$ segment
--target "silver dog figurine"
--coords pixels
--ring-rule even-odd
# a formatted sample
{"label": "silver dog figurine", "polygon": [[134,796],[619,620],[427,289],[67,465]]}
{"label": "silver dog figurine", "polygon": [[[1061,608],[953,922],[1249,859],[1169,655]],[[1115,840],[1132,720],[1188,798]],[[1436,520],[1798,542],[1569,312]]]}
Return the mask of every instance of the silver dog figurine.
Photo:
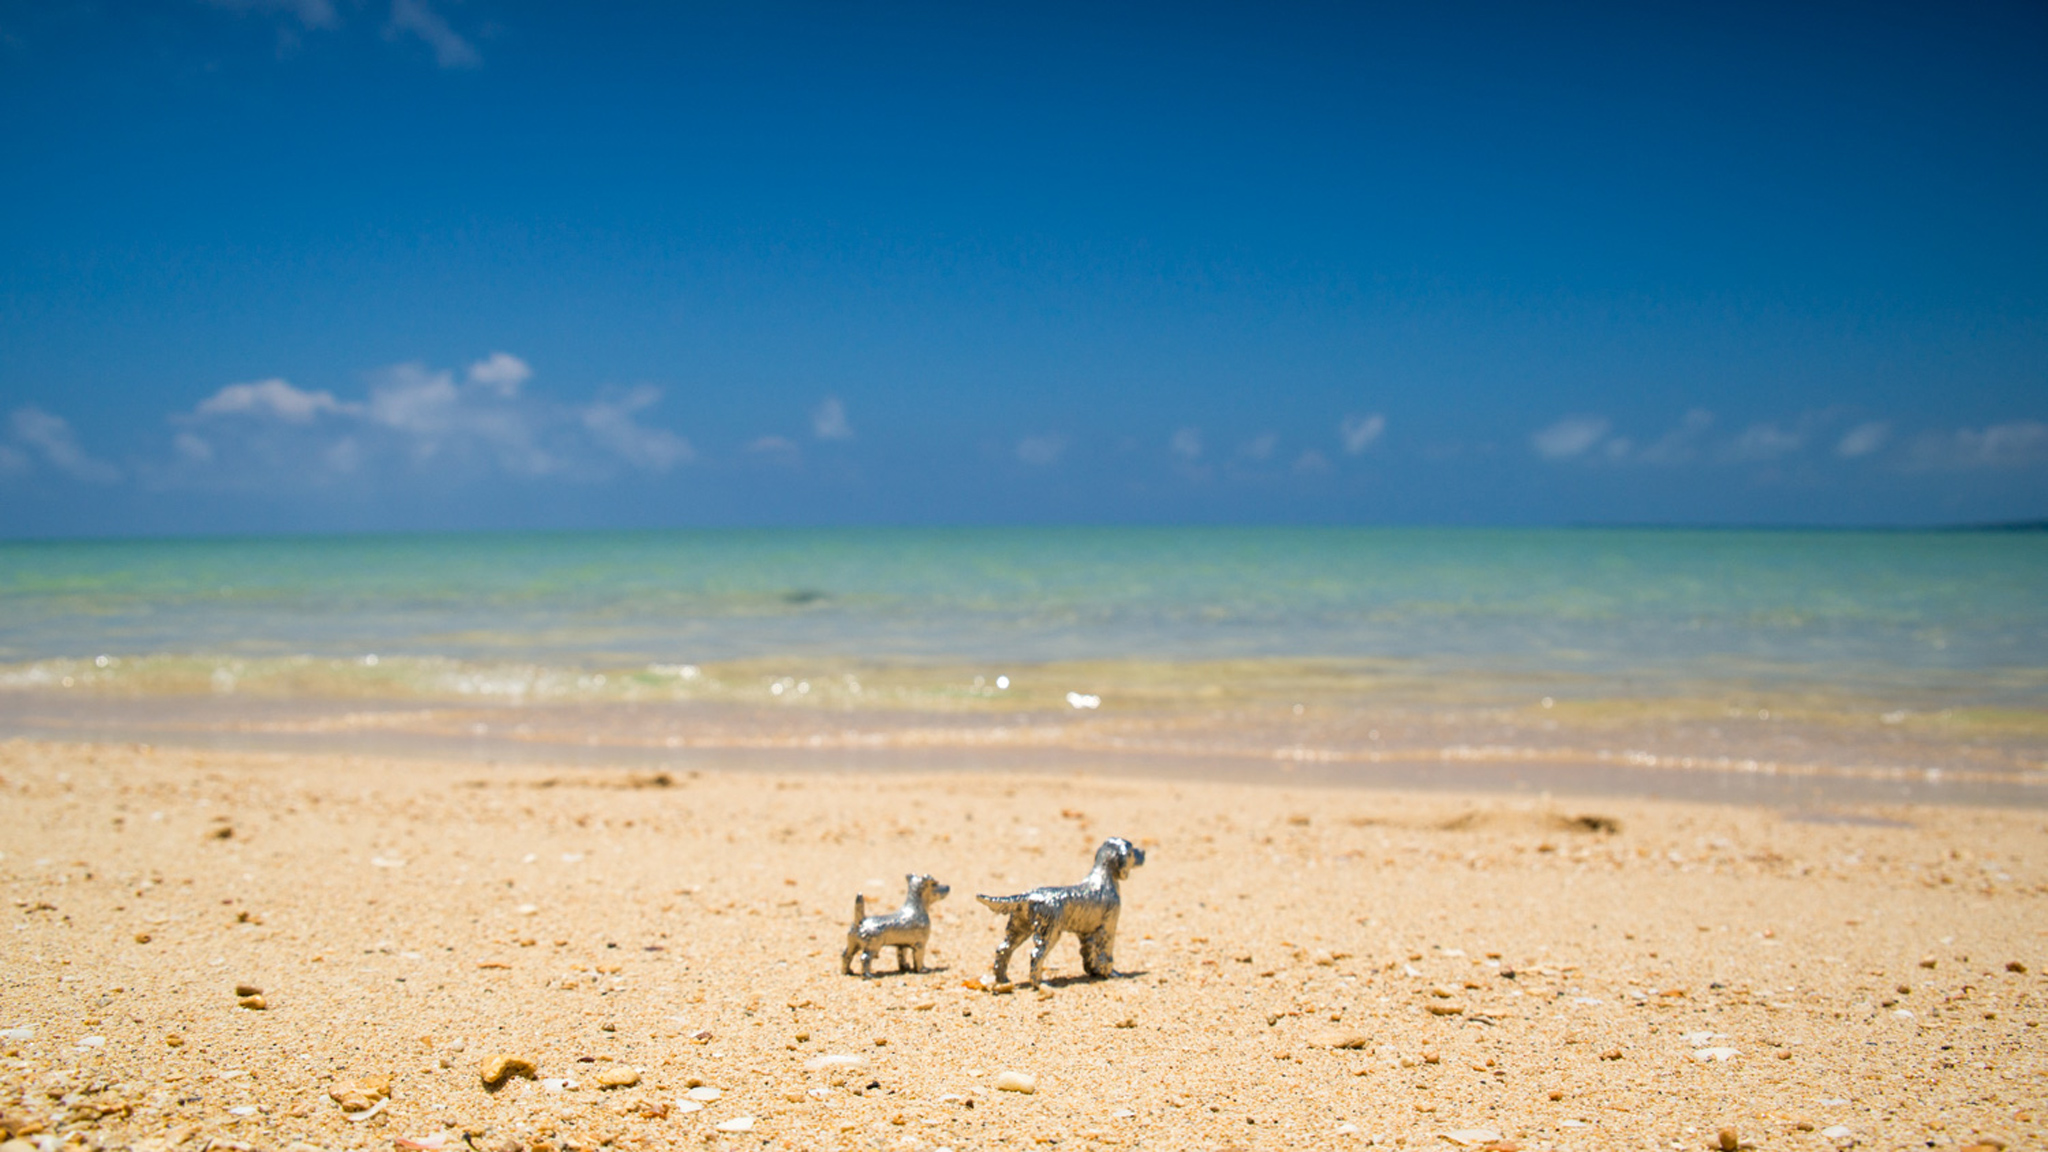
{"label": "silver dog figurine", "polygon": [[1105,840],[1096,853],[1094,867],[1084,881],[1072,886],[1038,888],[1016,896],[994,897],[979,894],[977,898],[990,909],[1008,916],[1005,939],[995,952],[993,974],[995,984],[1006,984],[1009,958],[1027,936],[1035,938],[1030,960],[1030,985],[1039,986],[1045,956],[1064,932],[1079,936],[1084,968],[1091,977],[1106,977],[1112,974],[1114,942],[1120,909],[1119,881],[1127,876],[1131,868],[1144,864],[1144,852],[1124,838]]}
{"label": "silver dog figurine", "polygon": [[929,905],[947,896],[951,890],[928,874],[908,874],[906,899],[897,911],[868,917],[864,894],[856,895],[853,924],[849,929],[842,957],[842,974],[851,974],[851,962],[856,953],[860,954],[863,978],[872,977],[872,962],[881,948],[896,947],[899,971],[924,971],[924,951],[931,931]]}

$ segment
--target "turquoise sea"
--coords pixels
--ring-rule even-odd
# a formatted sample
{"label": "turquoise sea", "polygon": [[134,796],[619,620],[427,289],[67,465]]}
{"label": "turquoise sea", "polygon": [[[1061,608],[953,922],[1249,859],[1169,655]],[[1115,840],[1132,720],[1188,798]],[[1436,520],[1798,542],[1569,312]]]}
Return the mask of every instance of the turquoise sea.
{"label": "turquoise sea", "polygon": [[1327,528],[976,528],[545,533],[0,543],[0,735],[386,746],[409,740],[438,754],[665,758],[764,750],[819,755],[1090,761],[1318,766],[1331,774],[1399,763],[1449,780],[1481,763],[1994,782],[2048,795],[2048,533]]}
{"label": "turquoise sea", "polygon": [[710,531],[0,543],[0,663],[151,654],[358,657],[367,653],[587,667],[803,656],[949,664],[1094,660],[1186,661],[1254,658],[1401,660],[1451,672],[1570,672],[1617,686],[1693,676],[1759,676],[1910,693],[1919,681],[2005,703],[2037,702],[2048,660],[2048,535],[2035,533],[1265,528],[1000,528]]}

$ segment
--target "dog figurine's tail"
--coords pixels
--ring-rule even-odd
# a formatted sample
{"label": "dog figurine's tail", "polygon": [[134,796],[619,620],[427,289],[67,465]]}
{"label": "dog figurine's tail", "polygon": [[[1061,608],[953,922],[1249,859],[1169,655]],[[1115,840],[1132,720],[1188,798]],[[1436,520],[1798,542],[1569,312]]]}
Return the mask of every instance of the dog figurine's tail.
{"label": "dog figurine's tail", "polygon": [[854,903],[853,926],[856,931],[867,916],[864,894],[857,894]]}
{"label": "dog figurine's tail", "polygon": [[976,898],[988,908],[1000,914],[1009,914],[1028,903],[1028,896],[1023,894],[1008,896],[991,896],[978,894]]}

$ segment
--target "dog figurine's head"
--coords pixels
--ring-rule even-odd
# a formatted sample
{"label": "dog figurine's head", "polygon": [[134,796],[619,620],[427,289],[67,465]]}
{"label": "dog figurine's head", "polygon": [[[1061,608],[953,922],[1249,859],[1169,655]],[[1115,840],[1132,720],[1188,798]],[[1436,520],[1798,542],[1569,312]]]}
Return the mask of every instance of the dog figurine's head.
{"label": "dog figurine's head", "polygon": [[1107,869],[1114,878],[1120,880],[1126,877],[1131,868],[1143,865],[1145,858],[1143,850],[1124,838],[1114,837],[1104,842],[1098,850],[1096,857],[1096,866]]}
{"label": "dog figurine's head", "polygon": [[922,904],[929,905],[946,897],[950,891],[950,887],[939,882],[932,876],[925,874],[907,874],[906,878],[909,890]]}

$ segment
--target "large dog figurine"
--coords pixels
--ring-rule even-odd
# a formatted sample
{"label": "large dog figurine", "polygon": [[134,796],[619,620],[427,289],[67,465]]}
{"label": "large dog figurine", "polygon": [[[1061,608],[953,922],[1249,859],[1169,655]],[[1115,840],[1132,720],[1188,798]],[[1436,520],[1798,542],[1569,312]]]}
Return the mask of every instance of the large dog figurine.
{"label": "large dog figurine", "polygon": [[1035,939],[1030,958],[1030,984],[1039,985],[1045,956],[1064,933],[1074,933],[1080,940],[1084,968],[1090,976],[1106,977],[1112,974],[1114,943],[1120,908],[1119,881],[1127,876],[1131,868],[1144,864],[1144,852],[1123,837],[1106,840],[1096,852],[1094,867],[1084,880],[1072,886],[1039,888],[1019,895],[1001,897],[977,896],[990,909],[1008,916],[1005,939],[995,953],[993,975],[996,984],[1006,984],[1009,958],[1027,936]]}
{"label": "large dog figurine", "polygon": [[948,895],[950,889],[928,874],[906,875],[907,891],[903,905],[894,912],[873,916],[867,916],[864,893],[856,895],[853,924],[849,929],[842,957],[842,974],[851,974],[851,960],[857,952],[861,956],[863,978],[872,977],[872,963],[877,952],[886,947],[897,948],[898,971],[924,971],[924,951],[931,931],[929,906]]}

